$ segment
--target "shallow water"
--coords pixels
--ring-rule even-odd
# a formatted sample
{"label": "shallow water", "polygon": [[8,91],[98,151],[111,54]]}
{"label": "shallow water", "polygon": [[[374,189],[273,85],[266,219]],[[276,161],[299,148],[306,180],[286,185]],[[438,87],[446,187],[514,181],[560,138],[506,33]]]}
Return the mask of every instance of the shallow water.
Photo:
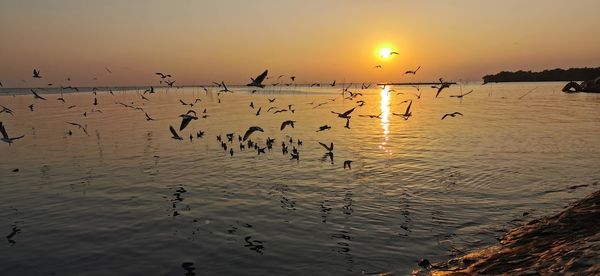
{"label": "shallow water", "polygon": [[[207,94],[201,88],[159,89],[145,101],[138,95],[142,90],[115,90],[115,96],[99,91],[97,107],[92,105],[94,95],[90,92],[64,94],[67,104],[55,100],[59,95],[41,91],[48,101],[34,100],[30,94],[10,96],[16,90],[0,89],[0,104],[15,110],[15,117],[1,112],[0,117],[10,136],[26,135],[11,146],[0,144],[0,228],[7,236],[4,246],[0,246],[0,275],[184,275],[191,262],[197,275],[281,274],[286,275],[357,275],[363,272],[392,272],[401,276],[412,271],[418,258],[444,259],[457,253],[494,243],[501,232],[529,217],[549,214],[600,187],[600,94],[563,94],[559,83],[522,83],[518,84],[466,85],[463,91],[475,90],[461,100],[447,96],[461,93],[459,86],[453,86],[434,99],[435,89],[421,87],[422,99],[415,99],[413,87],[350,89],[365,95],[352,100],[341,99],[341,88],[282,87],[250,94],[246,88],[234,88],[235,93],[218,96],[215,87]],[[265,129],[250,138],[264,146],[267,136],[277,139],[272,150],[263,156],[252,150],[240,151],[236,137],[253,124]],[[183,141],[172,140],[168,125],[179,126],[179,116],[190,108],[179,103],[179,99],[190,102],[197,98],[202,99],[192,108],[200,114],[205,107],[210,117],[193,121],[182,133]],[[287,136],[302,140],[299,163],[281,152],[281,141],[289,144]],[[367,103],[352,113],[351,129],[344,128],[345,121],[329,112],[349,110],[361,99]],[[222,149],[215,136],[235,132],[233,157]],[[325,152],[317,142],[335,143],[334,164],[320,159]],[[391,113],[403,113],[407,105],[401,101],[413,98],[412,115],[407,121]],[[146,121],[143,112],[123,107],[118,102],[140,106],[157,121]],[[267,113],[269,106],[284,108],[293,103],[295,112]],[[279,129],[282,121],[296,119],[295,128]],[[86,124],[88,135],[64,121]],[[443,114],[456,111],[465,115],[439,120]],[[343,170],[343,160],[353,160],[352,170]],[[315,132],[324,123],[333,126],[329,131]],[[357,115],[381,114],[381,119],[361,117]],[[263,108],[260,117],[248,104]],[[207,133],[199,140],[194,135],[199,129]],[[34,102],[34,113],[26,107]],[[266,99],[276,97],[272,104]]]}

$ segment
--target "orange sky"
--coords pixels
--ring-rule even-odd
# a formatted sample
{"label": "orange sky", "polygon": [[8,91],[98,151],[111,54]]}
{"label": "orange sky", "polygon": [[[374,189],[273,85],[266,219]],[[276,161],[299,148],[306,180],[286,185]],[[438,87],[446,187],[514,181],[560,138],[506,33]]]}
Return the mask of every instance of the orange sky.
{"label": "orange sky", "polygon": [[[223,80],[230,83],[245,83],[266,68],[273,74],[296,75],[297,82],[330,81],[425,81],[443,77],[449,80],[480,80],[483,75],[503,70],[536,70],[559,67],[600,67],[600,1],[466,1],[416,1],[302,0],[280,1],[276,0],[184,1],[102,1],[57,0],[53,1],[1,1],[0,6],[0,81],[7,87],[43,86],[47,83],[67,85],[65,78],[70,77],[74,86],[156,85],[154,73],[158,71],[174,74],[179,85],[200,84]],[[379,59],[375,53],[385,43],[401,54],[386,60]],[[423,67],[416,76],[402,76],[402,72],[419,66]],[[38,81],[31,78],[32,68],[39,68],[44,78]],[[381,63],[383,70],[372,69]],[[105,72],[105,66],[114,73]]]}

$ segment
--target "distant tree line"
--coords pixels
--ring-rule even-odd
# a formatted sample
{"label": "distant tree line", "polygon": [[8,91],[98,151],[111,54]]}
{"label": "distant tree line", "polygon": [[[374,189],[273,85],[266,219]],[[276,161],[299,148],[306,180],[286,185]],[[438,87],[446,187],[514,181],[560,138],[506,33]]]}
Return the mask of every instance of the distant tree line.
{"label": "distant tree line", "polygon": [[546,70],[540,72],[524,71],[521,70],[514,72],[503,71],[493,75],[487,75],[483,77],[484,83],[495,82],[531,82],[554,81],[580,81],[589,80],[600,77],[600,67],[595,68],[571,68],[567,70],[556,68],[558,69]]}

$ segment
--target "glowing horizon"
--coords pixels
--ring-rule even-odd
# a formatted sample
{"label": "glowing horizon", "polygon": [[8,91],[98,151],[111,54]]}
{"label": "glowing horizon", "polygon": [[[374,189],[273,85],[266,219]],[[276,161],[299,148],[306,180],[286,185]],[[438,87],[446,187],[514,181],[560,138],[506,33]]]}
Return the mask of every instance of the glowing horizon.
{"label": "glowing horizon", "polygon": [[[206,84],[215,81],[243,84],[267,68],[273,77],[281,74],[297,76],[296,83],[330,82],[334,79],[343,82],[431,81],[436,79],[480,81],[483,75],[504,70],[541,70],[549,68],[592,67],[600,65],[600,30],[600,18],[594,14],[600,7],[598,1],[548,1],[543,5],[513,1],[494,3],[466,0],[450,3],[439,1],[416,3],[405,1],[271,1],[183,2],[165,3],[161,1],[105,1],[101,3],[90,1],[58,0],[53,2],[35,1],[13,1],[0,4],[0,35],[5,38],[0,56],[3,65],[0,69],[0,81],[7,87],[41,87],[48,83],[67,85],[66,78],[70,77],[74,86],[107,86],[158,85],[154,72],[172,73],[178,85]],[[30,73],[35,68],[42,70],[43,79],[33,80]],[[419,66],[423,68],[414,76],[405,76],[401,73]],[[563,20],[565,9],[578,16],[577,20]],[[399,53],[382,58],[380,52],[383,48]],[[374,70],[374,65],[382,65],[382,70]]]}

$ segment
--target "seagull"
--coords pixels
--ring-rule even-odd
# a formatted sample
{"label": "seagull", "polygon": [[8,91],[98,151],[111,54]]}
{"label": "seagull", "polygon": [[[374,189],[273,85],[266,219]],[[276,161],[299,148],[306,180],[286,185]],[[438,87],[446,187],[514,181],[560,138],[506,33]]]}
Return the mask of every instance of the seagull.
{"label": "seagull", "polygon": [[250,136],[250,135],[256,131],[264,132],[264,131],[261,127],[255,126],[253,126],[249,128],[244,135],[243,140],[244,141],[246,141]]}
{"label": "seagull", "polygon": [[319,128],[320,129],[315,132],[318,132],[324,131],[332,128],[330,127],[332,126],[326,125],[322,125],[324,126],[320,126]]}
{"label": "seagull", "polygon": [[[409,120],[408,119],[412,114],[412,112],[410,110],[412,104],[412,100],[410,100],[410,101],[405,112],[406,113],[399,115],[402,116],[405,120]],[[393,114],[396,115],[398,114]]]}
{"label": "seagull", "polygon": [[171,125],[170,128],[170,132],[171,132],[173,136],[171,138],[178,140],[182,140],[184,139],[180,136],[179,135]]}
{"label": "seagull", "polygon": [[460,115],[463,116],[463,114],[459,112],[455,112],[451,113],[448,113],[442,116],[441,120],[442,120],[448,116],[455,117],[456,115]]}
{"label": "seagull", "polygon": [[151,88],[145,90],[143,94],[150,93],[150,94],[155,93],[153,86],[149,87]]}
{"label": "seagull", "polygon": [[440,83],[439,87],[437,86],[432,86],[432,88],[437,88],[438,90],[435,97],[437,98],[439,94],[440,94],[443,89],[448,88],[450,87],[450,83],[444,82],[442,78],[439,79]]}
{"label": "seagull", "polygon": [[251,78],[252,82],[246,85],[247,86],[251,86],[263,88],[266,86],[262,84],[262,83],[267,76],[268,72],[268,70],[265,70],[264,72],[259,75],[255,78]]}
{"label": "seagull", "polygon": [[168,77],[173,77],[169,74],[165,74],[158,72],[156,73],[155,74],[155,75],[159,75],[162,79],[164,79]]}
{"label": "seagull", "polygon": [[112,72],[109,68],[105,67],[105,69],[108,73],[112,74]]}
{"label": "seagull", "polygon": [[165,81],[169,87],[172,87],[175,82],[175,80],[171,81],[169,81],[165,80]]}
{"label": "seagull", "polygon": [[188,105],[192,107],[193,107],[193,103],[189,103],[189,104],[184,102],[183,100],[179,99],[180,103],[183,105],[187,106]]}
{"label": "seagull", "polygon": [[33,78],[42,78],[40,75],[40,70],[33,69]]}
{"label": "seagull", "polygon": [[2,105],[0,105],[0,107],[2,107],[2,109],[0,111],[0,113],[6,112],[7,113],[13,116],[14,116],[14,112],[9,108],[6,107]]}
{"label": "seagull", "polygon": [[295,76],[290,76],[290,79],[293,81],[295,81],[296,76],[295,78]]}
{"label": "seagull", "polygon": [[378,65],[374,66],[374,68],[380,69],[383,67],[381,65]]}
{"label": "seagull", "polygon": [[256,113],[256,116],[259,116],[261,111],[262,107],[259,107],[259,108]]}
{"label": "seagull", "polygon": [[93,106],[94,105],[98,105],[97,98],[94,98]]}
{"label": "seagull", "polygon": [[280,130],[282,130],[288,125],[290,125],[293,129],[294,127],[294,123],[297,121],[290,120],[286,120],[288,121],[284,121],[281,125]]}
{"label": "seagull", "polygon": [[[194,110],[190,110],[185,114],[181,114],[180,116],[182,119],[181,125],[180,126],[179,131],[181,131],[189,124],[192,119],[197,121],[198,117],[197,118],[196,113]],[[192,114],[193,112],[194,116],[190,115],[191,112]]]}
{"label": "seagull", "polygon": [[327,152],[323,157],[324,160],[326,158],[329,157],[332,165],[335,162],[333,161],[334,155],[333,153],[334,145],[333,143],[330,143],[330,146],[328,146],[325,144],[321,142],[318,143],[327,150]]}
{"label": "seagull", "polygon": [[420,68],[422,67],[420,66],[418,66],[418,68],[414,70],[409,70],[404,73],[405,74],[411,74],[415,75]]}
{"label": "seagull", "polygon": [[336,114],[337,114],[339,118],[347,118],[347,119],[351,117],[349,115],[353,112],[355,108],[351,108],[353,109],[348,110],[343,113],[339,113],[337,112],[331,111],[331,113]]}
{"label": "seagull", "polygon": [[381,115],[383,114],[378,114],[380,115],[359,115],[359,117],[363,117],[374,118],[381,119]]}
{"label": "seagull", "polygon": [[252,101],[251,102],[249,106],[253,109],[254,109],[254,105]]}
{"label": "seagull", "polygon": [[230,90],[229,90],[223,81],[222,80],[220,87],[221,87],[225,88],[219,91],[221,92],[234,92]]}
{"label": "seagull", "polygon": [[331,87],[335,87],[336,83],[336,80],[334,80],[333,83],[330,84]]}
{"label": "seagull", "polygon": [[268,99],[269,103],[273,103],[276,99],[277,98],[270,99],[269,97]]}
{"label": "seagull", "polygon": [[87,135],[89,135],[87,131],[87,126],[84,126],[78,123],[70,122],[65,122],[74,126],[76,126],[80,129]]}
{"label": "seagull", "polygon": [[42,97],[36,93],[33,89],[30,89],[30,90],[33,94],[34,95],[34,99],[36,99],[47,100],[43,97]]}
{"label": "seagull", "polygon": [[28,106],[31,112],[35,111],[34,110],[34,106],[35,105],[31,104]]}
{"label": "seagull", "polygon": [[472,93],[473,91],[474,90],[470,90],[469,92],[462,94],[462,91],[460,95],[451,95],[448,97],[455,97],[461,99],[465,96]]}
{"label": "seagull", "polygon": [[16,137],[9,137],[1,121],[0,123],[0,131],[3,137],[2,136],[1,140],[9,144],[10,146],[13,142],[13,141],[24,137],[24,135],[23,135]]}
{"label": "seagull", "polygon": [[344,164],[344,169],[349,168],[347,169],[351,170],[351,163],[354,161],[350,160],[345,160],[343,166]]}
{"label": "seagull", "polygon": [[332,143],[330,143],[330,146],[328,146],[325,144],[321,142],[319,142],[320,145],[325,148],[328,152],[332,152],[334,148],[334,144]]}
{"label": "seagull", "polygon": [[148,121],[152,121],[156,119],[151,118],[148,114],[149,113],[144,112],[146,117],[147,122]]}

